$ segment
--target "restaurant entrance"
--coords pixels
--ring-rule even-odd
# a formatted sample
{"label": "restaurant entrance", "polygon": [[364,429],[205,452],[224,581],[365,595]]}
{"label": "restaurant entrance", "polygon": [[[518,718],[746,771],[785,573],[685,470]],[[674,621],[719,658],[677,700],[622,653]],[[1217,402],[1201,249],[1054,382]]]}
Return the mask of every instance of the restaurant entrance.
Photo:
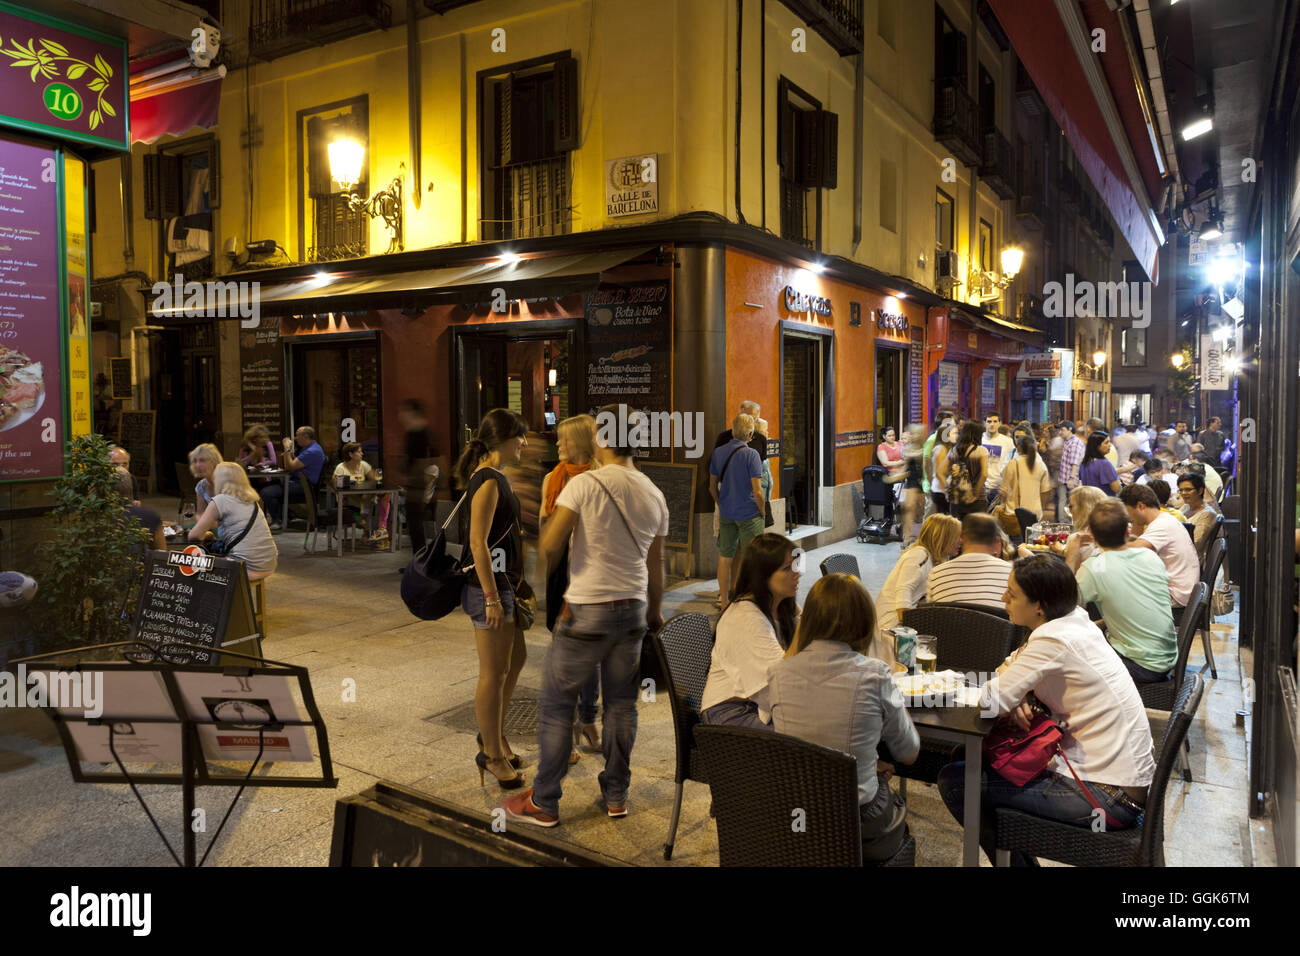
{"label": "restaurant entrance", "polygon": [[188,470],[188,453],[201,443],[216,443],[220,435],[220,372],[215,323],[204,322],[164,327],[159,334],[149,336],[149,368],[155,371],[151,378],[151,407],[157,409],[155,438],[157,454],[154,470],[159,488],[170,493],[180,493],[177,465]]}
{"label": "restaurant entrance", "polygon": [[833,393],[833,384],[830,379],[833,339],[830,331],[784,321],[781,342],[781,467],[779,493],[787,502],[787,525],[819,525],[819,490],[824,482],[834,482],[823,475],[826,459],[823,449],[827,428],[833,428],[833,410],[826,407],[824,396]]}
{"label": "restaurant entrance", "polygon": [[905,423],[903,419],[903,377],[905,366],[906,350],[902,348],[877,343],[875,353],[876,377],[874,422],[877,441],[882,440],[885,428],[893,426],[900,441]]}
{"label": "restaurant entrance", "polygon": [[291,340],[292,422],[294,429],[305,425],[313,428],[330,464],[331,473],[342,444],[354,440],[362,445],[365,460],[375,467],[382,467],[382,444],[383,424],[380,400],[381,365],[377,338],[372,331],[351,335],[330,335],[302,336],[309,341]]}

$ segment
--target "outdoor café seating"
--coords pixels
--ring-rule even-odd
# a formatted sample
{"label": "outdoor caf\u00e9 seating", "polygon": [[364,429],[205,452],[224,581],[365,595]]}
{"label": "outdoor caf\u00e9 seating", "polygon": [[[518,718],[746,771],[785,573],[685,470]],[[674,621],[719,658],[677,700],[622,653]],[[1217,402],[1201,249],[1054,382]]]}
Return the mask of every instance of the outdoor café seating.
{"label": "outdoor caf\u00e9 seating", "polygon": [[664,860],[671,859],[681,812],[685,781],[707,782],[700,766],[694,736],[700,725],[700,706],[710,665],[713,640],[710,618],[705,614],[687,613],[670,619],[653,639],[671,705],[675,737],[676,764],[675,781],[676,791],[668,834],[663,850]]}

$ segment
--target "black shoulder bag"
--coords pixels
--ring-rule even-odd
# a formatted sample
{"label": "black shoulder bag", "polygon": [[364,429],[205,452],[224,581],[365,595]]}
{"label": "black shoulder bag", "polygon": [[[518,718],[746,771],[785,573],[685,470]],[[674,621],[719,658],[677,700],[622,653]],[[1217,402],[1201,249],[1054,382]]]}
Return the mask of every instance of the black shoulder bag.
{"label": "black shoulder bag", "polygon": [[233,548],[240,543],[249,532],[260,513],[260,505],[252,504],[250,517],[244,528],[236,535],[229,539],[218,538],[203,547],[206,553],[216,556],[226,556]]}

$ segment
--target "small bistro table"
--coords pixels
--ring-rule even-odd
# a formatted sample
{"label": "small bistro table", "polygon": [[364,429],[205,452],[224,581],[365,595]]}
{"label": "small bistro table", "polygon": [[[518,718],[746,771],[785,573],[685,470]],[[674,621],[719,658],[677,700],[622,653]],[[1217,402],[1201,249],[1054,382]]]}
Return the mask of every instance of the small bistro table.
{"label": "small bistro table", "polygon": [[982,743],[996,721],[981,715],[980,706],[926,706],[919,702],[909,702],[908,713],[921,736],[965,745],[965,763],[963,829],[963,867],[979,867],[980,844]]}
{"label": "small bistro table", "polygon": [[296,472],[289,472],[279,468],[269,471],[265,471],[256,468],[246,471],[250,481],[260,478],[277,480],[281,482],[282,490],[282,513],[280,523],[280,530],[287,530],[289,520],[289,494],[290,480],[295,477]]}
{"label": "small bistro table", "polygon": [[344,504],[347,498],[373,498],[376,515],[379,499],[385,495],[393,496],[390,511],[392,530],[390,534],[390,552],[397,552],[401,531],[401,502],[403,489],[397,486],[385,485],[377,485],[372,481],[356,483],[345,489],[338,488],[335,481],[331,481],[326,487],[327,499],[332,496],[336,502],[337,522],[336,534],[337,542],[337,556],[343,557]]}

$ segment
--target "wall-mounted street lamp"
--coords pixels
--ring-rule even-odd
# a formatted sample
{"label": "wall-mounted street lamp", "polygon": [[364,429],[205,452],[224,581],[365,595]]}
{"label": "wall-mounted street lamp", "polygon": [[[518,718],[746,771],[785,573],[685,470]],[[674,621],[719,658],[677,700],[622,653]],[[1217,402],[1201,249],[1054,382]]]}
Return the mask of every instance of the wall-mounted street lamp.
{"label": "wall-mounted street lamp", "polygon": [[1098,349],[1092,355],[1093,363],[1090,365],[1084,361],[1077,364],[1079,368],[1087,371],[1091,374],[1099,374],[1107,359],[1107,354],[1104,350]]}
{"label": "wall-mounted street lamp", "polygon": [[1170,361],[1174,369],[1181,369],[1185,362],[1185,356],[1180,352],[1171,354]]}
{"label": "wall-mounted street lamp", "polygon": [[327,148],[331,175],[346,191],[350,209],[364,210],[369,218],[382,218],[392,234],[387,252],[402,251],[404,247],[404,228],[403,178],[405,173],[405,163],[399,163],[399,174],[387,185],[366,200],[350,191],[361,179],[361,173],[365,158],[365,147],[355,139],[345,137],[332,141]]}

